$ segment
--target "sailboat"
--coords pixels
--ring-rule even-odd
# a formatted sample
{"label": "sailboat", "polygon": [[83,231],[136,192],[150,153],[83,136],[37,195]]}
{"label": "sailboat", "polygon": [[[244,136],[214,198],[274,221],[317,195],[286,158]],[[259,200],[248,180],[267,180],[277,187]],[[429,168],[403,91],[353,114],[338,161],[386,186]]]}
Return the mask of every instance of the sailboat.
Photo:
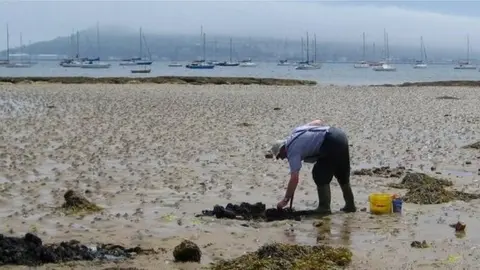
{"label": "sailboat", "polygon": [[[145,38],[142,32],[142,28],[140,28],[139,33],[139,57],[136,57],[128,59],[125,59],[118,65],[123,66],[127,66],[146,65],[151,65],[153,62],[150,57],[150,55],[148,60],[144,60],[142,59],[143,55],[143,44],[145,40]],[[148,46],[147,49],[148,51]]]}
{"label": "sailboat", "polygon": [[186,65],[186,68],[193,69],[212,69],[216,66],[213,64],[209,63],[205,61],[206,57],[206,34],[205,34],[202,29],[203,43],[203,59],[198,61],[194,61],[191,63]]}
{"label": "sailboat", "polygon": [[362,61],[359,62],[354,64],[354,68],[370,68],[370,64],[366,62],[366,53],[365,36],[365,32],[363,32],[363,48]]}
{"label": "sailboat", "polygon": [[22,33],[20,33],[20,62],[10,62],[6,64],[5,65],[6,68],[29,68],[33,65],[29,62],[23,62],[23,51],[24,47],[23,42]]}
{"label": "sailboat", "polygon": [[426,51],[423,39],[423,37],[420,38],[421,47],[420,45],[420,49],[421,55],[420,53],[421,60],[418,60],[416,61],[414,66],[412,67],[415,69],[426,69],[427,67],[427,58]]}
{"label": "sailboat", "polygon": [[229,58],[229,62],[225,61],[217,64],[219,66],[240,66],[238,65],[241,64],[236,61],[232,61],[233,47],[232,37],[231,39],[230,37],[230,45]]}
{"label": "sailboat", "polygon": [[[140,69],[135,69],[131,70],[131,73],[149,73],[151,72],[151,68],[150,67],[153,62],[152,60],[151,62],[151,54],[146,41],[145,37],[142,33],[142,29],[140,27],[140,44],[141,48],[143,47],[143,43],[144,43],[147,50],[148,56],[149,56],[149,60],[140,60],[136,62],[137,66],[140,65],[144,67]],[[140,50],[140,53],[142,53],[142,50]]]}
{"label": "sailboat", "polygon": [[256,67],[257,65],[256,63],[251,60],[251,58],[247,58],[249,59],[242,60],[239,64],[240,67]]}
{"label": "sailboat", "polygon": [[[100,61],[100,57],[95,58],[97,59],[88,59],[82,63],[81,68],[96,69],[105,69],[110,68],[111,64],[110,63],[102,62]],[[100,40],[99,25],[97,22],[97,47],[98,53],[100,56]]]}
{"label": "sailboat", "polygon": [[[278,61],[277,66],[294,66],[295,64],[294,62],[290,62],[289,60],[285,58],[286,59],[282,59]],[[285,39],[284,48],[284,55],[287,51],[287,47],[288,43],[287,44],[287,39]]]}
{"label": "sailboat", "polygon": [[[78,68],[82,67],[83,61],[82,59],[79,59],[79,33],[77,30],[76,35],[76,54],[75,59],[71,58],[62,60],[59,65],[63,67],[74,68]],[[71,37],[71,42],[73,45],[73,34]]]}
{"label": "sailboat", "polygon": [[392,65],[388,64],[388,63],[390,56],[389,52],[388,33],[387,35],[385,28],[384,31],[384,36],[385,56],[384,63],[378,66],[374,66],[372,69],[375,71],[389,71],[391,72],[396,71],[396,67],[395,67]]}
{"label": "sailboat", "polygon": [[[184,66],[182,64],[177,62],[178,61],[173,61],[167,65],[170,67],[180,67]],[[179,50],[177,46],[175,49],[175,59],[178,59],[178,50]]]}
{"label": "sailboat", "polygon": [[470,48],[469,35],[467,35],[467,60],[465,61],[459,61],[458,65],[454,67],[454,69],[461,70],[472,70],[476,69],[476,66],[471,64],[469,59],[470,53]]}
{"label": "sailboat", "polygon": [[6,47],[7,45],[6,54],[6,59],[4,60],[0,60],[0,66],[4,66],[10,63],[9,59],[10,55],[9,44],[9,28],[7,23],[6,25]]}
{"label": "sailboat", "polygon": [[298,70],[313,70],[322,68],[320,63],[316,63],[316,34],[314,34],[314,58],[312,62],[310,62],[309,57],[309,36],[307,31],[306,40],[306,47],[307,61],[299,64],[295,69]]}

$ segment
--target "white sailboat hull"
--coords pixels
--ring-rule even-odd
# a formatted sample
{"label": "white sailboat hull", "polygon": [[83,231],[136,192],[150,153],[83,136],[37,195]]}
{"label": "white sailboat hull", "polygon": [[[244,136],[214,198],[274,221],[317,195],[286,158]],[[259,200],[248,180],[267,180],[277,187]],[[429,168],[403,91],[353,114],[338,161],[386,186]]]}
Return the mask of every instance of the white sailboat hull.
{"label": "white sailboat hull", "polygon": [[416,64],[412,67],[415,69],[426,69],[428,67],[427,64]]}
{"label": "white sailboat hull", "polygon": [[138,64],[135,62],[120,62],[119,65],[122,66],[135,66]]}
{"label": "white sailboat hull", "polygon": [[321,69],[322,65],[320,64],[301,64],[294,69],[299,70],[314,70]]}
{"label": "white sailboat hull", "polygon": [[257,65],[258,64],[251,62],[247,62],[249,63],[240,63],[239,66],[242,67],[256,67]]}
{"label": "white sailboat hull", "polygon": [[96,69],[105,69],[110,68],[111,64],[109,63],[104,63],[98,62],[100,63],[83,63],[81,67],[81,68]]}
{"label": "white sailboat hull", "polygon": [[82,67],[83,63],[79,62],[73,62],[69,63],[61,63],[60,66],[70,68],[78,68]]}
{"label": "white sailboat hull", "polygon": [[370,68],[370,65],[367,63],[356,63],[358,64],[354,64],[354,68]]}
{"label": "white sailboat hull", "polygon": [[386,64],[384,64],[380,66],[376,66],[372,68],[375,71],[382,71],[391,72],[396,71],[396,67]]}
{"label": "white sailboat hull", "polygon": [[454,69],[461,70],[476,70],[477,68],[476,66],[470,65],[457,65],[459,66],[455,66]]}

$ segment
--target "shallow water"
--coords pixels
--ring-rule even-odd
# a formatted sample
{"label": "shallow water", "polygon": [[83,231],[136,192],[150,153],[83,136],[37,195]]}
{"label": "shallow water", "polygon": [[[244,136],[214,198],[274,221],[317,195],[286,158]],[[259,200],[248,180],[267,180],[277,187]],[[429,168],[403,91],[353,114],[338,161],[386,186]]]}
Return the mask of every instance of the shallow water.
{"label": "shallow water", "polygon": [[[202,246],[206,263],[221,257],[235,257],[271,241],[312,244],[321,243],[352,247],[355,257],[351,269],[382,269],[389,264],[395,269],[427,269],[440,266],[475,267],[479,255],[474,252],[480,242],[473,228],[479,227],[477,201],[425,206],[404,203],[402,215],[373,216],[366,212],[351,214],[337,213],[323,220],[323,225],[315,228],[313,220],[261,223],[193,217],[198,213],[217,204],[262,201],[272,208],[283,195],[288,178],[287,162],[264,160],[264,153],[268,143],[287,134],[292,127],[319,117],[346,130],[350,138],[353,168],[387,165],[399,165],[451,179],[457,188],[480,192],[479,176],[473,172],[480,167],[479,152],[459,148],[478,139],[478,94],[475,89],[449,88],[379,88],[305,87],[293,88],[250,86],[97,85],[68,86],[62,85],[0,85],[0,96],[36,105],[19,107],[18,114],[11,114],[2,132],[4,140],[0,160],[0,217],[6,230],[18,234],[34,229],[48,241],[69,240],[73,238],[86,242],[106,241],[131,245],[138,244],[171,249],[183,238],[188,238]],[[105,208],[104,212],[81,217],[67,217],[53,210],[63,203],[63,194],[68,188],[83,192],[87,198]],[[405,193],[385,186],[400,179],[352,176],[351,180],[358,208],[368,208],[368,194],[375,192]],[[315,208],[317,202],[315,186],[311,178],[311,166],[305,163],[293,205],[298,209]],[[139,259],[127,264],[150,269],[172,269],[171,257],[170,253],[158,257]],[[332,209],[338,211],[344,204],[338,183],[332,181]],[[460,220],[468,224],[465,238],[458,238],[449,224]],[[419,250],[409,247],[413,240],[432,242],[432,248]],[[462,100],[444,101],[434,97],[446,94],[460,96]],[[453,262],[447,258],[461,254],[461,258]],[[47,109],[44,104],[54,104],[55,108]],[[251,123],[248,127],[237,124],[243,122]],[[473,173],[460,175],[464,171]]]}

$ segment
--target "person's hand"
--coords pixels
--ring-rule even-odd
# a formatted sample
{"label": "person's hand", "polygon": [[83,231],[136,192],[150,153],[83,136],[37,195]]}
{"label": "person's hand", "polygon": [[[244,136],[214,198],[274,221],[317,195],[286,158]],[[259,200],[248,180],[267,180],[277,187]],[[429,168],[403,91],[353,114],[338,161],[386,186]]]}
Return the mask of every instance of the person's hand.
{"label": "person's hand", "polygon": [[279,203],[278,201],[277,208],[278,209],[283,209],[286,205],[287,207],[288,201],[289,200],[284,199],[282,199]]}

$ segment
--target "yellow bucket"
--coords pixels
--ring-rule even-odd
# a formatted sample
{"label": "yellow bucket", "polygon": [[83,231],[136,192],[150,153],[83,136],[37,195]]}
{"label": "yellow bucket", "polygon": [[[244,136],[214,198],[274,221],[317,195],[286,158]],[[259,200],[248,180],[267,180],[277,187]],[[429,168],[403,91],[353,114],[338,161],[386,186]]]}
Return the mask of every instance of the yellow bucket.
{"label": "yellow bucket", "polygon": [[392,213],[392,196],[391,194],[381,193],[374,193],[369,195],[370,211],[371,213],[379,215],[382,214],[388,214]]}

